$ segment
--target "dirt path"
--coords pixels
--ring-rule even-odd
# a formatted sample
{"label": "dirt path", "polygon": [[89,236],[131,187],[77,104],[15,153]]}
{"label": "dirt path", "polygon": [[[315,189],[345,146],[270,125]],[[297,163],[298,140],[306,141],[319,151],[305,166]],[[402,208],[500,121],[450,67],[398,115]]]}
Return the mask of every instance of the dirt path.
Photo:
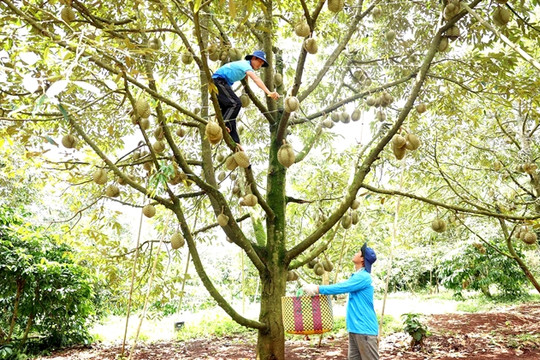
{"label": "dirt path", "polygon": [[[435,314],[427,317],[431,335],[426,341],[422,349],[410,349],[408,335],[400,332],[382,338],[380,348],[380,359],[435,360],[465,359],[486,360],[540,360],[540,304],[534,303],[506,309],[503,311],[472,314]],[[180,343],[166,342],[139,345],[132,360],[153,359],[174,360],[179,359],[236,360],[255,359],[254,340],[235,337],[215,338],[203,339]],[[318,348],[318,336],[310,340],[299,338],[286,342],[286,360],[319,360],[347,359],[347,338],[326,336]],[[98,344],[90,348],[74,348],[61,351],[40,359],[56,360],[81,359],[117,359],[121,346],[113,345],[106,346]]]}

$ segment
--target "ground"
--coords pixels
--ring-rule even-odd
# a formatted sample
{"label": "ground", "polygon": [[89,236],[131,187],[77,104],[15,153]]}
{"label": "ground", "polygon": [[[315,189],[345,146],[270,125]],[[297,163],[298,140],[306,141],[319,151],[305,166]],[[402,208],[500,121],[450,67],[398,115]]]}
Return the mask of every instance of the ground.
{"label": "ground", "polygon": [[[435,360],[463,359],[488,360],[540,360],[540,303],[530,303],[485,313],[447,314],[432,314],[424,318],[429,327],[431,334],[425,341],[422,348],[410,349],[410,337],[403,333],[395,333],[382,338],[380,346],[380,359]],[[179,359],[235,360],[255,358],[253,340],[236,337],[226,337],[217,339],[212,338],[180,342],[141,343],[137,347],[132,359],[174,360]],[[319,336],[312,336],[309,340],[299,336],[292,340],[286,340],[286,360],[347,359],[347,338],[342,336],[324,335],[319,348]],[[94,359],[118,359],[122,346],[97,344],[90,347],[68,349],[54,353],[49,356],[38,358],[43,360]]]}

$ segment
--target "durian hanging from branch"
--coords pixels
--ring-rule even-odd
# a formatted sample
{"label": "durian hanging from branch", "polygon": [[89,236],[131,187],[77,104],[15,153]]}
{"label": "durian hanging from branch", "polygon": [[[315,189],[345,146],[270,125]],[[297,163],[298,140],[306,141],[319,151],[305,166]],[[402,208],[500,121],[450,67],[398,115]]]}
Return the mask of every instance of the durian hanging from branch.
{"label": "durian hanging from branch", "polygon": [[284,140],[283,139],[283,144],[278,151],[277,155],[279,163],[285,167],[288,168],[295,162],[295,154],[293,149],[291,145],[289,144]]}

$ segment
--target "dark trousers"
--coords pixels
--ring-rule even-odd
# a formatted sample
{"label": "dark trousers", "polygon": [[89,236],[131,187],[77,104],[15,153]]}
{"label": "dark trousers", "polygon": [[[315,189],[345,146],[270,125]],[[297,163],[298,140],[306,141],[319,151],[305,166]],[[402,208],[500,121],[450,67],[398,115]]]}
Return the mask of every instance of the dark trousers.
{"label": "dark trousers", "polygon": [[218,89],[217,97],[224,120],[226,127],[230,130],[230,134],[232,138],[236,143],[240,143],[238,132],[237,134],[236,119],[242,106],[239,98],[234,92],[230,85],[229,85],[225,79],[213,78],[215,84]]}

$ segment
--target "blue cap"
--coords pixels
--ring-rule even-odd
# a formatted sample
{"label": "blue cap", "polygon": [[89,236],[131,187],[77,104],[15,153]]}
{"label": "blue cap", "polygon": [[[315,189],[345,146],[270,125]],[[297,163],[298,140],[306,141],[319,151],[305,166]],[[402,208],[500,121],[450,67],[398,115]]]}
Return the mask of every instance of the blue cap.
{"label": "blue cap", "polygon": [[262,67],[268,67],[269,65],[267,61],[266,60],[266,55],[264,51],[260,50],[257,50],[253,52],[253,54],[245,56],[245,60],[251,60],[252,57],[255,57],[260,59],[264,61],[264,65],[263,63]]}
{"label": "blue cap", "polygon": [[369,273],[371,273],[371,269],[372,265],[377,259],[375,251],[371,248],[367,247],[367,243],[364,243],[361,249],[362,254],[364,259],[364,264],[365,270]]}

